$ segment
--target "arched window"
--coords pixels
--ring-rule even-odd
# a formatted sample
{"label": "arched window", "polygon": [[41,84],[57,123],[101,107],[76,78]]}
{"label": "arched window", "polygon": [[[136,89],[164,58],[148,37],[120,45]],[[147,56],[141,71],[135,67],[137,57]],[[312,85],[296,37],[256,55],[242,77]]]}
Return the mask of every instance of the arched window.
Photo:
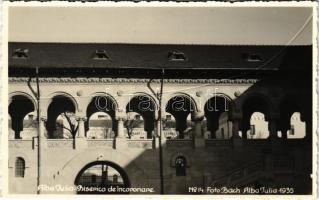
{"label": "arched window", "polygon": [[24,177],[25,175],[25,160],[23,158],[19,157],[18,157],[15,162],[15,177]]}
{"label": "arched window", "polygon": [[291,117],[290,120],[290,130],[288,130],[288,133],[287,137],[288,139],[299,138],[303,138],[305,137],[306,123],[301,121],[301,117],[299,112],[294,112]]}
{"label": "arched window", "polygon": [[176,176],[186,176],[186,169],[187,165],[186,158],[183,156],[178,156],[175,160]]}

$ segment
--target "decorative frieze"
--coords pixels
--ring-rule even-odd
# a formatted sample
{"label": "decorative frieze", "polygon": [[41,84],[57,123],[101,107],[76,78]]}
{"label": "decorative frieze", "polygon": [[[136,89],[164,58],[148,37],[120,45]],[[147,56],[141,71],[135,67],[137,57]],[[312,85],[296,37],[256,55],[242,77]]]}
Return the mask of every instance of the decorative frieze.
{"label": "decorative frieze", "polygon": [[[76,78],[66,77],[60,78],[62,77],[40,77],[39,80],[40,83],[65,83],[70,84],[74,83],[77,84],[81,83],[86,84],[90,83],[99,84],[116,84],[121,83],[123,84],[128,83],[130,84],[147,83],[151,80],[149,79],[124,78],[93,78],[95,77],[87,78],[78,77]],[[164,79],[164,83],[173,84],[253,84],[257,82],[257,79]],[[9,83],[27,83],[30,79],[29,77],[9,77]],[[151,83],[160,83],[160,79],[153,79]],[[32,78],[30,82],[36,82],[35,78]]]}

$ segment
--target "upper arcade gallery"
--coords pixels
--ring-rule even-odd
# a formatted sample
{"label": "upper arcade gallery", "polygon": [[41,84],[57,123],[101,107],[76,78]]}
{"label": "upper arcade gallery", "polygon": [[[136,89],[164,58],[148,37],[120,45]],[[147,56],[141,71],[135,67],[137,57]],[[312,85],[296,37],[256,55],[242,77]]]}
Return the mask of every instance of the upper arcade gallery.
{"label": "upper arcade gallery", "polygon": [[[256,138],[257,133],[263,132],[262,138],[287,138],[287,133],[301,132],[298,137],[311,136],[312,91],[311,80],[312,46],[251,46],[187,45],[117,44],[18,43],[17,43],[13,42],[9,44],[9,111],[12,131],[11,138],[22,138],[21,133],[26,128],[32,133],[37,133],[29,129],[40,127],[42,136],[49,138],[89,137],[93,129],[97,132],[106,132],[102,138],[113,137],[130,137],[137,134],[139,138],[152,138],[159,133],[159,122],[158,111],[161,104],[161,109],[164,134],[168,138],[190,138],[203,137],[211,139],[226,139],[237,136],[244,138]],[[39,103],[40,125],[36,125],[37,118],[36,113]],[[160,97],[161,79],[163,79],[162,99]],[[253,122],[256,118],[261,120],[257,123]],[[299,123],[293,122],[298,118]],[[65,134],[68,130],[72,134]]]}

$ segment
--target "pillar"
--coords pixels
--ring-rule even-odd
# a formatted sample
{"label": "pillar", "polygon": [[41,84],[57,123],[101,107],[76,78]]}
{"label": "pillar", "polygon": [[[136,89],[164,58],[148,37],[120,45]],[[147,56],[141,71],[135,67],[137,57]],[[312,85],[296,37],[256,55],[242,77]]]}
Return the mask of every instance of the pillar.
{"label": "pillar", "polygon": [[46,129],[45,124],[47,120],[47,118],[45,117],[40,117],[40,124],[39,128],[40,136],[39,134],[40,138],[46,138],[45,135],[45,133]]}
{"label": "pillar", "polygon": [[287,140],[288,138],[287,131],[289,130],[286,128],[281,128],[280,132],[281,130],[281,136],[283,140]]}
{"label": "pillar", "polygon": [[81,117],[77,117],[76,119],[78,122],[78,128],[77,137],[75,139],[75,146],[77,149],[86,148],[87,148],[87,141],[85,135],[85,131],[84,122],[86,121],[86,117],[80,116]]}
{"label": "pillar", "polygon": [[203,136],[201,128],[202,122],[202,121],[204,118],[204,113],[202,112],[195,112],[192,117],[192,121],[195,123],[193,139],[194,139],[194,144],[195,148],[201,148],[205,147],[205,138]]}
{"label": "pillar", "polygon": [[77,118],[78,124],[78,133],[77,137],[80,138],[85,138],[85,129],[84,124],[87,119],[86,117],[79,117]]}
{"label": "pillar", "polygon": [[278,136],[278,132],[277,125],[279,121],[279,114],[273,113],[275,114],[272,114],[268,121],[269,138],[271,142],[272,146],[272,147],[277,148],[280,144],[281,143]]}
{"label": "pillar", "polygon": [[273,139],[277,139],[278,138],[277,123],[277,119],[270,119],[268,125],[269,133],[269,137]]}
{"label": "pillar", "polygon": [[243,141],[241,137],[239,136],[239,132],[241,128],[242,122],[242,118],[238,116],[239,117],[234,117],[232,120],[232,135],[231,139],[233,147],[235,148],[242,147],[243,143]]}
{"label": "pillar", "polygon": [[117,137],[115,139],[115,148],[118,149],[124,149],[128,148],[127,140],[125,136],[124,127],[124,123],[125,117],[121,116],[117,116],[119,117],[116,117],[117,121]]}
{"label": "pillar", "polygon": [[124,118],[120,117],[118,118],[117,119],[117,138],[125,138],[124,127]]}

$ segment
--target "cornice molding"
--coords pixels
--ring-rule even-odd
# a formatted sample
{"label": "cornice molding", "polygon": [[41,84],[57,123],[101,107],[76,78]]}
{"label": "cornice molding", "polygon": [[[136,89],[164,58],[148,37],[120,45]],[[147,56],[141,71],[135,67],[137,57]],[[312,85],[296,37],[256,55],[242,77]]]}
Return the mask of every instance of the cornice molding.
{"label": "cornice molding", "polygon": [[[123,83],[121,84],[131,83],[129,84],[136,83],[148,83],[150,79],[125,78],[92,78],[94,77],[88,78],[82,78],[78,77],[78,78],[65,77],[61,78],[55,77],[43,77],[39,78],[39,83],[64,83],[71,84],[69,83],[82,84],[80,83],[87,84],[93,83],[96,84],[106,84],[104,83],[116,84]],[[164,79],[164,83],[173,84],[254,84],[259,80],[255,79]],[[34,83],[36,81],[35,78],[30,79],[29,77],[9,77],[9,83],[25,83],[29,81],[33,82]],[[154,79],[153,78],[152,83],[160,83],[160,79]]]}

